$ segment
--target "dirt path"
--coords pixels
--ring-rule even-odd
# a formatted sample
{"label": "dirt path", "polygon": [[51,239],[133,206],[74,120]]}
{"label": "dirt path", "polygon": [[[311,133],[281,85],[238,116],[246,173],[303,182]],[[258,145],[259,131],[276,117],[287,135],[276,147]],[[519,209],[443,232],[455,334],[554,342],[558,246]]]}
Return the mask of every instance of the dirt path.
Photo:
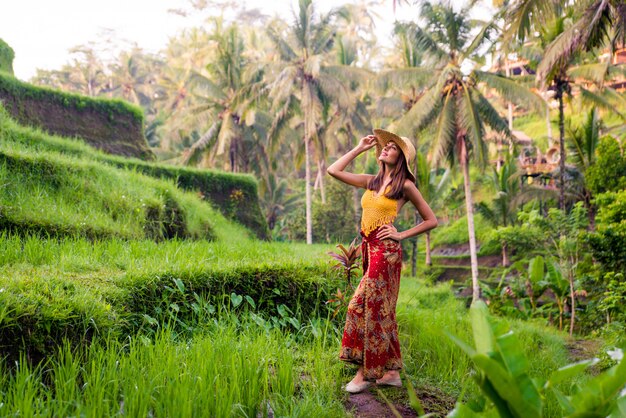
{"label": "dirt path", "polygon": [[[390,407],[386,403],[379,401],[369,390],[361,393],[350,395],[345,404],[347,410],[353,411],[355,417],[362,418],[394,418],[395,416]],[[417,417],[417,414],[410,408],[401,405],[393,404],[402,417]]]}
{"label": "dirt path", "polygon": [[[352,412],[356,418],[394,418],[396,416],[386,401],[385,398],[393,405],[393,407],[401,417],[417,417],[418,415],[410,406],[406,388],[382,388],[373,387],[368,390],[358,394],[349,395],[344,404],[346,409]],[[432,413],[439,417],[445,417],[448,412],[454,408],[455,400],[440,390],[435,388],[418,388],[416,392],[426,413]]]}

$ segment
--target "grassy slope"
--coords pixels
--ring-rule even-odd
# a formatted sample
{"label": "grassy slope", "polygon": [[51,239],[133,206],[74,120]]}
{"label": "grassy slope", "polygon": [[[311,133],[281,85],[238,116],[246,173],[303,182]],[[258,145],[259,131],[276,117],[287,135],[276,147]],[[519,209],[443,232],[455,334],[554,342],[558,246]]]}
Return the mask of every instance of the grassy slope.
{"label": "grassy slope", "polygon": [[[169,185],[176,184],[178,189],[186,190],[208,202],[226,217],[244,225],[260,238],[265,239],[269,236],[266,223],[258,203],[256,180],[249,175],[227,173],[211,170],[202,170],[186,167],[172,166],[147,162],[137,159],[114,156],[94,149],[82,141],[45,134],[38,130],[22,126],[13,121],[0,106],[0,135],[2,147],[0,152],[5,151],[9,154],[19,151],[21,159],[24,155],[35,156],[42,156],[54,165],[56,161],[71,161],[86,164],[90,163],[109,169],[121,169],[120,173],[132,183],[133,177],[127,176],[128,172],[165,180],[167,190],[175,190]],[[126,183],[117,179],[115,185]],[[42,181],[35,176],[34,182]],[[129,194],[119,193],[127,198]]]}
{"label": "grassy slope", "polygon": [[39,131],[19,126],[0,112],[0,205],[0,224],[3,229],[60,236],[77,234],[94,238],[115,237],[134,239],[150,238],[159,239],[175,236],[202,239],[215,239],[219,233],[226,237],[249,236],[245,229],[227,221],[221,213],[192,193],[179,190],[172,181],[157,179],[138,173],[134,170],[115,167],[105,163],[106,155],[78,142],[44,134]]}

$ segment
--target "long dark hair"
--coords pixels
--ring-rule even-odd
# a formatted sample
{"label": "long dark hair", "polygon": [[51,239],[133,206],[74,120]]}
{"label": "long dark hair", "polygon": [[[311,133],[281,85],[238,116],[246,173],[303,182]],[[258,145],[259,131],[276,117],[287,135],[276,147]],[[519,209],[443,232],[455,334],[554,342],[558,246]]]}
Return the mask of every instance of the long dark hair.
{"label": "long dark hair", "polygon": [[[387,198],[397,200],[405,196],[403,190],[405,181],[408,177],[408,169],[405,157],[403,152],[399,152],[398,160],[391,174],[390,192],[384,194]],[[385,174],[386,166],[384,163],[379,162],[381,167],[377,175],[368,182],[367,189],[376,192],[379,190],[382,185]]]}

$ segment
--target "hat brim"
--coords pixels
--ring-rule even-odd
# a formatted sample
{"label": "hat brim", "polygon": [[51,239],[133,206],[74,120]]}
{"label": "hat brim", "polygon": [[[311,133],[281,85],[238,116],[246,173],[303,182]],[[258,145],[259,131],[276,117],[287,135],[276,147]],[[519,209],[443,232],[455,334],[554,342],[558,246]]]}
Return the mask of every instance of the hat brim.
{"label": "hat brim", "polygon": [[416,178],[411,168],[412,161],[415,157],[415,151],[413,146],[408,142],[408,138],[403,138],[391,132],[381,129],[373,129],[373,132],[377,139],[376,150],[377,160],[380,155],[384,146],[389,142],[394,142],[401,150],[405,158],[410,180],[415,182]]}

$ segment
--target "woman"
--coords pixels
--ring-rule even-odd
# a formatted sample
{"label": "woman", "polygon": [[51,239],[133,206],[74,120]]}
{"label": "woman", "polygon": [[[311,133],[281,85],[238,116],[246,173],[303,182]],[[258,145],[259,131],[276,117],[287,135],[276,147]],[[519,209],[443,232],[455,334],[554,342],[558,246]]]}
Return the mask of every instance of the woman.
{"label": "woman", "polygon": [[[410,164],[415,157],[415,149],[409,139],[381,129],[374,129],[374,134],[362,138],[357,146],[328,167],[327,173],[346,184],[366,189],[361,200],[363,210],[361,224],[363,267],[364,275],[349,304],[340,355],[340,359],[360,366],[355,377],[345,388],[349,393],[358,393],[368,388],[373,380],[380,385],[402,386],[399,371],[402,365],[395,313],[402,263],[401,240],[423,233],[438,226],[436,217],[415,186],[415,177],[410,169]],[[347,165],[360,154],[376,146],[379,169],[377,176],[344,172]],[[400,232],[392,225],[403,204],[410,201],[422,216],[423,222],[407,230]]]}

